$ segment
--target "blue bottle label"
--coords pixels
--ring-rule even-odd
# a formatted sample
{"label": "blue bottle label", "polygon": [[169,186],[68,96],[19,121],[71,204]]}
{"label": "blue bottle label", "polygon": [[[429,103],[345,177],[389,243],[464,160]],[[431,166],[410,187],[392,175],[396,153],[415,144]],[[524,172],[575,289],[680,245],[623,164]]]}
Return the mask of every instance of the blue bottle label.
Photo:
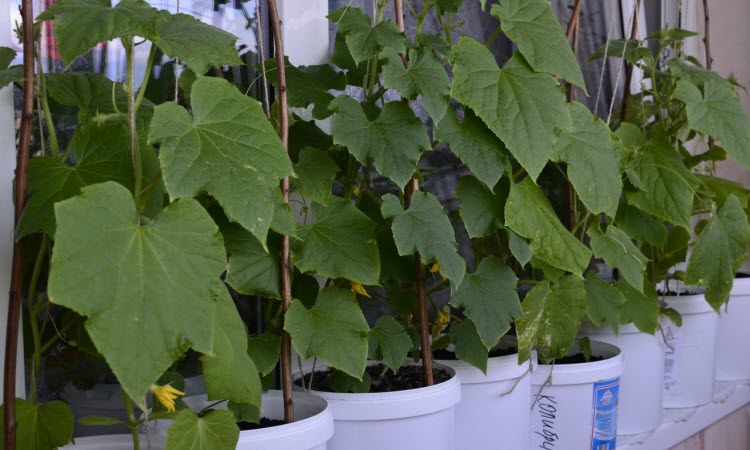
{"label": "blue bottle label", "polygon": [[592,450],[615,450],[616,446],[616,432],[617,408],[619,389],[619,378],[600,382],[593,384],[593,406],[594,412],[593,419]]}

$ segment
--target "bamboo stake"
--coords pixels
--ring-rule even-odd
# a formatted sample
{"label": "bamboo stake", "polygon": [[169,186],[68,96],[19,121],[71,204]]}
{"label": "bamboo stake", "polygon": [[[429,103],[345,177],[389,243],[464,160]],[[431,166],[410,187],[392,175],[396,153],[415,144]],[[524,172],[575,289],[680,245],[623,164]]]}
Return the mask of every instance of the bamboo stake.
{"label": "bamboo stake", "polygon": [[[14,242],[12,264],[12,270],[6,332],[3,397],[4,409],[3,437],[4,449],[11,450],[16,449],[16,420],[15,409],[17,349],[21,307],[21,291],[23,275],[23,240]],[[23,74],[24,78],[22,111],[14,187],[14,206],[15,224],[17,225],[25,205],[27,185],[27,170],[30,151],[30,140],[33,124],[34,82],[34,33],[32,0],[23,0],[21,10],[23,29]]]}
{"label": "bamboo stake", "polygon": [[[570,21],[567,28],[566,37],[568,40],[573,39],[572,49],[577,61],[580,25],[580,15],[584,0],[576,0]],[[575,216],[575,194],[571,184],[567,183],[568,222],[568,229],[573,230],[576,224],[577,219]],[[570,102],[575,99],[575,87],[572,82],[568,82],[566,93],[567,101]]]}
{"label": "bamboo stake", "polygon": [[[621,123],[627,121],[627,113],[634,67],[626,61],[626,74],[623,98],[620,114],[620,119]],[[632,23],[632,28],[630,38],[630,40],[637,40],[638,36],[638,22],[641,0],[636,0],[635,8]],[[627,51],[627,46],[628,42],[626,39],[625,46],[625,51]]]}
{"label": "bamboo stake", "polygon": [[[712,66],[713,60],[711,52],[710,41],[710,21],[708,4],[708,0],[703,0],[704,18],[704,35],[703,40],[705,48],[706,58],[706,69],[710,71],[712,70]],[[716,141],[713,137],[709,136],[707,145],[709,151]]]}
{"label": "bamboo stake", "polygon": [[[425,267],[418,252],[415,254],[417,273],[416,288],[418,303],[418,317],[422,363],[424,382],[425,386],[430,386],[434,384],[432,356],[428,323],[428,312],[425,288]],[[400,31],[404,32],[405,28],[404,23],[403,0],[394,0],[395,20]],[[413,177],[406,186],[405,191],[405,208],[409,207],[413,193],[420,189],[418,178]],[[401,55],[405,67],[408,62],[408,58],[406,54]]]}
{"label": "bamboo stake", "polygon": [[[273,30],[278,81],[279,123],[279,133],[284,147],[288,152],[288,138],[289,130],[284,49],[281,22],[276,2],[275,0],[268,0],[268,4],[271,26]],[[282,385],[284,404],[284,416],[286,423],[294,422],[294,407],[292,394],[293,390],[293,381],[291,369],[291,339],[287,332],[282,333],[281,352]],[[288,309],[292,300],[290,250],[290,237],[282,234],[281,251],[281,271],[282,305],[285,314]],[[285,203],[289,204],[290,184],[289,177],[284,177],[281,182],[281,189]]]}

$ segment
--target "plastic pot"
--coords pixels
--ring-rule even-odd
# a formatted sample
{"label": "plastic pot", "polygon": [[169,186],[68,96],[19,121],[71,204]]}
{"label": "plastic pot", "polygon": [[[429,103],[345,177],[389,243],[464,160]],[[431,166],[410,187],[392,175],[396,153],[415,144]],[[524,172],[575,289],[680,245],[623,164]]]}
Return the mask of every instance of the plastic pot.
{"label": "plastic pot", "polygon": [[[241,450],[328,450],[327,443],[334,433],[333,419],[330,409],[324,399],[302,392],[294,392],[293,397],[295,417],[295,422],[268,428],[254,430],[242,431],[236,449]],[[267,418],[284,420],[283,402],[283,395],[281,391],[269,391],[263,394],[262,403],[262,416]],[[211,404],[204,395],[184,399],[186,404],[197,411]],[[166,433],[169,421],[160,421],[160,433]]]}
{"label": "plastic pot", "polygon": [[[68,444],[61,449],[84,450],[133,450],[134,446],[131,434],[118,434],[116,435],[109,435],[93,436],[75,439],[75,444]],[[153,450],[159,450],[164,448],[164,436],[151,434],[150,438],[150,448]],[[141,448],[147,448],[147,437],[144,435],[140,435],[140,444]]]}
{"label": "plastic pot", "polygon": [[750,379],[750,354],[744,351],[738,351],[738,344],[750,342],[750,328],[748,324],[750,320],[750,278],[735,278],[728,305],[726,309],[722,308],[717,327],[716,358],[715,379],[722,381],[736,381]]}
{"label": "plastic pot", "polygon": [[414,450],[418,449],[441,450],[454,450],[454,434],[455,408],[461,398],[461,385],[452,368],[436,365],[448,371],[453,376],[447,381],[431,386],[415,389],[395,392],[359,394],[310,391],[313,395],[323,398],[327,401],[334,418],[334,435],[328,444],[328,450]]}
{"label": "plastic pot", "polygon": [[663,407],[668,408],[679,408],[694,407],[709,403],[713,400],[715,356],[718,316],[706,301],[703,294],[692,295],[664,296],[667,306],[676,310],[682,315],[682,327],[678,327],[668,319],[662,320],[662,327],[665,343],[665,361]]}
{"label": "plastic pot", "polygon": [[[456,407],[455,449],[491,450],[498,449],[498,437],[501,437],[503,448],[514,449],[529,449],[529,435],[518,431],[529,429],[529,415],[518,412],[529,410],[531,403],[531,381],[529,360],[519,366],[517,353],[511,355],[489,358],[486,374],[467,363],[459,360],[436,360],[435,362],[452,368],[461,382],[461,401]],[[518,347],[514,339],[505,338],[498,348]]]}
{"label": "plastic pot", "polygon": [[[616,445],[617,423],[617,408],[619,393],[619,382],[623,369],[623,357],[618,347],[592,339],[591,343],[592,355],[605,357],[601,361],[573,364],[539,365],[532,373],[532,402],[530,436],[530,448],[553,449],[614,449]],[[569,355],[578,354],[578,348],[575,344]]]}
{"label": "plastic pot", "polygon": [[620,381],[620,394],[617,412],[618,416],[617,427],[618,434],[627,435],[643,433],[655,430],[661,424],[662,399],[664,372],[664,348],[661,336],[655,336],[640,332],[633,324],[622,325],[616,335],[609,326],[598,327],[586,322],[581,329],[581,335],[596,340],[614,345],[621,350],[624,360],[623,372]]}

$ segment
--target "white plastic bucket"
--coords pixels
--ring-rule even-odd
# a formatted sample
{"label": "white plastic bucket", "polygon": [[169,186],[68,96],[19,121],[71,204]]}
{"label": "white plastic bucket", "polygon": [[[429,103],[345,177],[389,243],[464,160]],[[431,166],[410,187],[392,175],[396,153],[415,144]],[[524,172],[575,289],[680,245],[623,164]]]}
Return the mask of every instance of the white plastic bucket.
{"label": "white plastic bucket", "polygon": [[662,401],[664,370],[664,348],[661,336],[655,336],[640,332],[634,324],[628,324],[620,327],[617,334],[608,326],[597,327],[586,322],[581,329],[581,335],[599,341],[615,345],[621,350],[624,361],[623,371],[620,382],[620,393],[617,411],[618,418],[617,433],[623,435],[639,434],[655,430],[661,424]]}
{"label": "white plastic bucket", "polygon": [[[522,412],[530,409],[531,389],[530,361],[518,365],[518,354],[489,358],[486,375],[468,363],[458,360],[436,360],[435,362],[452,368],[461,382],[461,400],[456,409],[455,449],[494,450],[498,448],[499,437],[501,437],[502,448],[525,450],[529,448],[529,435],[518,430],[528,430],[530,417]],[[514,340],[506,339],[500,347],[517,346]]]}
{"label": "white plastic bucket", "polygon": [[334,436],[328,443],[328,450],[454,450],[455,407],[461,399],[461,385],[453,370],[448,367],[436,365],[450,372],[452,376],[450,380],[431,386],[398,392],[354,394],[313,391],[309,392],[326,400],[334,418]]}
{"label": "white plastic bucket", "polygon": [[[328,441],[334,433],[333,417],[324,399],[302,392],[294,392],[293,396],[295,419],[294,423],[254,430],[242,431],[236,449],[241,450],[326,450]],[[283,420],[284,416],[283,403],[283,395],[281,391],[269,391],[263,394],[262,403],[262,416],[270,419]],[[197,411],[211,404],[204,395],[184,399],[186,404]],[[170,422],[160,421],[160,429],[162,433],[166,433]],[[216,407],[224,408],[225,404]]]}
{"label": "white plastic bucket", "polygon": [[[80,450],[133,450],[134,446],[132,435],[128,434],[118,434],[116,435],[109,435],[93,436],[75,439],[75,444],[68,444],[61,449]],[[144,435],[140,435],[140,448],[144,449],[148,447],[148,439],[150,439],[150,448],[153,450],[159,450],[163,449],[165,444],[163,436],[157,435],[152,435],[148,438]]]}
{"label": "white plastic bucket", "polygon": [[[608,358],[600,361],[576,364],[538,365],[532,373],[532,400],[530,436],[530,448],[577,450],[608,448],[614,449],[616,445],[617,423],[617,409],[619,381],[623,368],[623,357],[619,349],[613,345],[591,340],[592,355]],[[578,353],[578,346],[575,344],[569,355]]]}
{"label": "white plastic bucket", "polygon": [[750,278],[735,278],[727,309],[722,308],[717,327],[716,358],[715,379],[722,381],[736,381],[750,379],[750,353],[741,350],[750,340],[750,295]]}
{"label": "white plastic bucket", "polygon": [[713,398],[716,340],[718,316],[706,301],[703,294],[696,295],[664,296],[667,306],[676,310],[682,315],[682,327],[678,327],[668,319],[662,320],[662,329],[665,342],[665,360],[663,408],[682,408],[699,406],[711,402]]}

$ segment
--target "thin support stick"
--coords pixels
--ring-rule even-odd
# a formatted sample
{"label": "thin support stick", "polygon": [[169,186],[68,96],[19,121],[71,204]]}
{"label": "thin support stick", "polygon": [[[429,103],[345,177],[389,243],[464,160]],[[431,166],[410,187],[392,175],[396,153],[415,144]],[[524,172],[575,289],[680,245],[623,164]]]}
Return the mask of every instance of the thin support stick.
{"label": "thin support stick", "polygon": [[[624,123],[627,119],[628,106],[631,89],[631,84],[633,75],[634,65],[629,63],[626,60],[626,75],[624,89],[623,99],[620,114],[620,121]],[[632,28],[630,38],[630,40],[638,40],[638,20],[640,5],[640,0],[636,0],[634,10],[632,21]],[[627,42],[626,40],[625,51],[627,50]]]}
{"label": "thin support stick", "polygon": [[613,25],[615,14],[616,9],[613,5],[611,12],[607,30],[607,35],[604,47],[604,52],[602,60],[602,66],[599,80],[597,90],[597,94],[595,102],[594,112],[595,116],[598,112],[598,108],[602,90],[605,71],[607,64],[607,60],[609,53],[609,46],[611,38],[611,32]]}
{"label": "thin support stick", "polygon": [[[25,205],[27,186],[27,171],[30,152],[30,140],[33,124],[34,92],[34,21],[32,0],[23,0],[21,10],[23,26],[23,75],[24,79],[22,111],[14,185],[14,211],[15,225],[17,225]],[[12,264],[12,268],[7,321],[4,372],[3,401],[4,405],[3,438],[4,449],[12,450],[16,449],[16,413],[15,408],[17,351],[21,306],[21,291],[23,276],[23,240],[14,242]]]}
{"label": "thin support stick", "polygon": [[[416,288],[418,303],[418,316],[421,352],[422,363],[424,382],[425,386],[430,386],[434,384],[432,357],[429,328],[428,323],[428,314],[427,301],[425,289],[425,268],[418,251],[415,255],[417,273]],[[405,31],[403,8],[403,0],[394,0],[395,17],[396,23],[401,32]],[[419,180],[413,177],[405,188],[405,208],[409,207],[413,193],[419,190]],[[405,65],[408,63],[407,54],[401,55]]]}
{"label": "thin support stick", "polygon": [[[710,71],[712,70],[712,65],[713,61],[710,44],[710,20],[708,4],[708,0],[703,0],[704,18],[704,36],[703,40],[705,48],[706,58],[706,69]],[[713,146],[715,141],[713,137],[709,136],[707,145],[709,149]]]}
{"label": "thin support stick", "polygon": [[[288,152],[288,137],[289,131],[284,50],[281,23],[277,5],[275,0],[268,0],[268,4],[271,26],[273,31],[275,48],[275,56],[277,63],[279,115],[279,132],[282,143]],[[294,422],[294,407],[292,394],[293,390],[293,381],[291,367],[291,339],[287,332],[282,333],[281,352],[282,385],[284,402],[284,416],[286,423]],[[290,250],[290,237],[282,234],[280,267],[281,271],[282,305],[285,314],[288,309],[292,300]],[[280,183],[284,201],[289,204],[290,184],[289,177],[284,177]]]}
{"label": "thin support stick", "polygon": [[578,26],[580,15],[584,0],[576,0],[573,10],[571,18],[566,31],[566,36],[569,41],[572,38],[574,33]]}
{"label": "thin support stick", "polygon": [[[576,0],[572,15],[566,31],[566,36],[569,41],[573,37],[572,51],[577,60],[578,52],[578,48],[580,25],[580,15],[584,0]],[[574,189],[570,183],[567,183],[568,222],[568,228],[573,231],[577,220],[575,207],[576,201]],[[575,86],[570,81],[567,85],[566,93],[567,101],[570,102],[575,99]]]}

